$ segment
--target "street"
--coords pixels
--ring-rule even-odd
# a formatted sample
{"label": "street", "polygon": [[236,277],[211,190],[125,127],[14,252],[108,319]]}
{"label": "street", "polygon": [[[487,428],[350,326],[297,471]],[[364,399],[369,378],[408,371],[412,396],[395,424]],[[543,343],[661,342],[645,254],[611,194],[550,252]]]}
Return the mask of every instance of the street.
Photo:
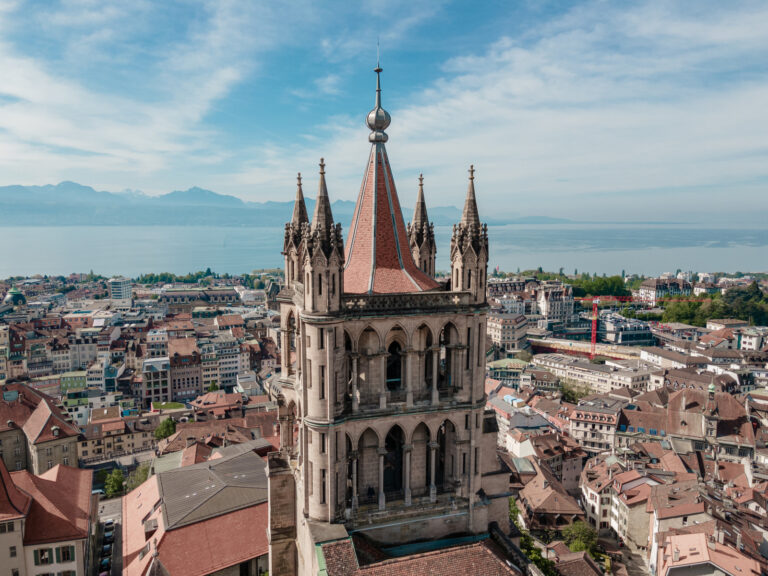
{"label": "street", "polygon": [[102,544],[102,539],[104,531],[104,522],[111,520],[115,521],[114,528],[115,536],[112,551],[112,562],[111,575],[116,576],[122,575],[122,498],[112,498],[114,499],[104,500],[99,503],[99,524],[97,543],[97,562],[92,572],[93,576],[100,574],[98,563],[100,559],[100,552]]}

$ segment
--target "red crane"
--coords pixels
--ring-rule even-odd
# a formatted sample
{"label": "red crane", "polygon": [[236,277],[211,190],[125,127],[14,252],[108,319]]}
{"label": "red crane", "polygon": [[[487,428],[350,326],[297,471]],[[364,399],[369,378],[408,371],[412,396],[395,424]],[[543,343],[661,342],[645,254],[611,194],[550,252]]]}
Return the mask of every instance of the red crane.
{"label": "red crane", "polygon": [[[646,303],[642,300],[634,300],[632,296],[589,296],[585,297],[576,297],[574,300],[585,302],[592,302],[591,331],[591,336],[590,359],[595,357],[597,338],[598,307],[601,302],[613,301],[616,302],[635,302],[639,304]],[[667,301],[674,302],[707,302],[711,299],[699,298],[679,298],[672,297],[668,298],[660,298],[655,300],[656,303]]]}

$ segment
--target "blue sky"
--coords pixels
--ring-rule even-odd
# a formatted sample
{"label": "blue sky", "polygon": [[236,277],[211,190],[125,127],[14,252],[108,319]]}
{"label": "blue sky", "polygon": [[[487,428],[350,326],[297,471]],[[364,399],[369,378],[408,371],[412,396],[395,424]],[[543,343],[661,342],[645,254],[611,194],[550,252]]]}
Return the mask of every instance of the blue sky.
{"label": "blue sky", "polygon": [[304,172],[308,196],[314,193],[318,158],[325,156],[331,197],[355,200],[368,150],[364,118],[374,102],[376,43],[380,38],[384,105],[393,116],[388,149],[402,202],[413,203],[419,171],[424,173],[428,205],[461,205],[466,188],[466,168],[475,163],[480,210],[598,220],[663,219],[762,224],[768,215],[768,10],[766,2],[512,2],[365,1],[361,2],[207,2],[76,0],[61,2],[0,0],[0,184],[43,184],[71,180],[109,191],[132,189],[154,195],[195,185],[257,201],[293,198],[296,171]]}

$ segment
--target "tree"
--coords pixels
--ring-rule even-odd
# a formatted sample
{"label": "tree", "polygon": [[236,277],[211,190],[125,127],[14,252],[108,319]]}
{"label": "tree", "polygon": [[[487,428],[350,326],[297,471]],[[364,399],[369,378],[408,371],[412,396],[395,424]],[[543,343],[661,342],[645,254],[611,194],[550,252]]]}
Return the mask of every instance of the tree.
{"label": "tree", "polygon": [[588,386],[581,385],[571,382],[561,382],[560,390],[562,394],[562,401],[576,404],[582,398],[590,394],[590,390]]}
{"label": "tree", "polygon": [[212,381],[207,390],[209,392],[215,392],[219,390],[219,387],[216,381]]}
{"label": "tree", "polygon": [[127,491],[130,491],[136,488],[140,485],[147,480],[149,473],[149,464],[147,463],[141,465],[128,475],[126,486]]}
{"label": "tree", "polygon": [[120,468],[115,468],[107,477],[105,483],[105,492],[108,499],[116,496],[122,494],[124,487],[124,477]]}
{"label": "tree", "polygon": [[516,358],[523,361],[527,362],[531,362],[533,360],[533,356],[530,351],[526,350],[522,350],[516,354]]}
{"label": "tree", "polygon": [[578,521],[562,530],[563,537],[566,544],[572,552],[586,551],[591,552],[594,548],[597,542],[597,533],[593,528],[583,521]]}
{"label": "tree", "polygon": [[172,418],[168,418],[163,420],[160,424],[155,430],[154,434],[156,439],[160,440],[166,438],[171,435],[175,433],[176,429],[176,422]]}

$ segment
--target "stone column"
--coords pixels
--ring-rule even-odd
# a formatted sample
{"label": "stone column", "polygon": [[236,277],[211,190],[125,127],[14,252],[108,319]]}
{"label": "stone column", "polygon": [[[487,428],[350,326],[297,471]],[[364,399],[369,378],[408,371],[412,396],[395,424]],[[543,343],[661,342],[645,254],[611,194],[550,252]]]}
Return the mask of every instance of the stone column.
{"label": "stone column", "polygon": [[406,506],[411,506],[411,488],[410,484],[411,468],[411,462],[412,444],[405,444],[403,448],[405,464],[404,467],[404,497]]}
{"label": "stone column", "polygon": [[379,475],[378,498],[378,504],[379,510],[384,510],[386,501],[385,497],[384,488],[384,458],[386,454],[386,449],[381,447],[378,449],[379,461]]}
{"label": "stone column", "polygon": [[291,419],[287,416],[279,416],[280,434],[280,447],[281,451],[286,451],[291,447],[293,432],[291,424]]}
{"label": "stone column", "polygon": [[358,378],[358,355],[354,354],[352,357],[352,408],[353,412],[359,412],[359,401]]}
{"label": "stone column", "polygon": [[387,401],[386,368],[386,362],[388,354],[383,351],[379,353],[380,361],[380,393],[379,397],[380,401],[380,409],[386,409],[387,405]]}
{"label": "stone column", "polygon": [[432,394],[431,403],[436,406],[439,402],[438,382],[439,362],[439,349],[432,349]]}
{"label": "stone column", "polygon": [[356,450],[351,453],[352,469],[352,508],[357,510],[358,506],[358,483],[357,479],[358,471],[358,454]]}
{"label": "stone column", "polygon": [[429,442],[430,452],[430,484],[429,489],[430,499],[431,503],[436,501],[436,487],[435,483],[436,469],[436,452],[439,446],[438,442]]}
{"label": "stone column", "polygon": [[411,349],[406,350],[406,367],[405,371],[406,381],[406,407],[413,407],[413,383],[414,379],[412,371],[413,367],[413,357],[415,352]]}
{"label": "stone column", "polygon": [[290,356],[290,351],[289,349],[290,345],[288,333],[288,329],[281,329],[282,343],[282,364],[286,375],[291,375]]}

